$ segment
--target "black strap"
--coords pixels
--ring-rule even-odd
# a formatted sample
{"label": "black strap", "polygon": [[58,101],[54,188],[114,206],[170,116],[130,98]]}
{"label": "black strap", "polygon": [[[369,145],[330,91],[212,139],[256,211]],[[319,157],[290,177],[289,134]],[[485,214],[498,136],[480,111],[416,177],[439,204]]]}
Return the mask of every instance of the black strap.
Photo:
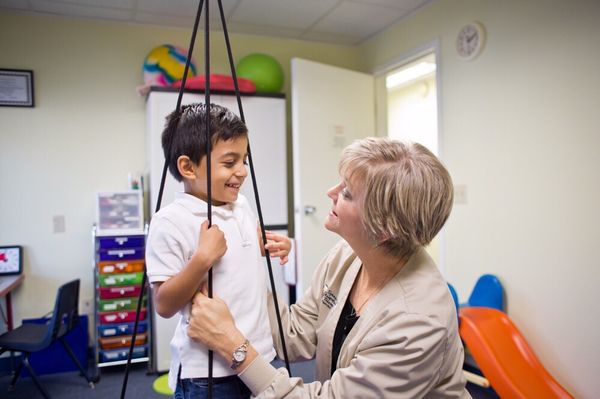
{"label": "black strap", "polygon": [[[136,339],[140,313],[147,279],[147,272],[145,262],[139,297],[137,306],[133,332],[128,354],[125,373],[121,393],[120,399],[124,399],[127,387],[129,371],[135,343]],[[186,81],[193,50],[203,4],[203,0],[200,0],[195,20],[187,57],[176,107],[176,110],[179,111],[181,107],[182,98]],[[165,157],[156,207],[156,213],[160,209],[165,182],[169,159]],[[170,149],[166,152],[167,156],[170,154]],[[170,148],[172,143],[168,143]]]}
{"label": "black strap", "polygon": [[[207,197],[208,227],[212,227],[212,192],[211,169],[211,147],[210,124],[210,112],[211,108],[210,97],[210,42],[209,37],[210,33],[209,24],[209,6],[210,0],[205,1],[205,80],[205,94],[206,124],[206,146],[207,178]],[[214,354],[212,350],[208,350],[208,399],[212,399],[213,395],[213,361]],[[211,266],[208,272],[208,297],[213,298],[213,271]]]}
{"label": "black strap", "polygon": [[[291,376],[291,372],[283,330],[278,301],[270,257],[269,251],[265,248],[265,256],[270,282],[276,313],[279,333],[282,345],[285,364],[289,375]],[[222,23],[230,67],[233,80],[240,117],[245,124],[245,121],[237,77],[236,73],[225,19],[222,4],[222,0],[218,0],[219,9]],[[247,149],[248,155],[248,161],[251,174],[255,199],[263,243],[263,247],[267,243],[264,223],[255,172],[252,158],[250,142],[249,136]]]}
{"label": "black strap", "polygon": [[[206,141],[208,214],[209,228],[212,224],[211,168],[210,112],[210,70],[209,1],[200,0],[195,20],[191,39],[177,102],[176,111],[180,111],[182,99],[199,23],[201,12],[204,4],[206,9],[205,14],[205,105],[207,114],[206,123],[206,130],[208,137]],[[279,332],[282,345],[285,364],[290,377],[291,373],[285,340],[270,257],[269,251],[265,247],[265,256],[268,268],[269,278],[275,306]],[[235,91],[240,117],[245,124],[245,117],[243,111],[240,93],[228,33],[221,0],[218,0],[218,4]],[[133,334],[128,356],[124,380],[121,393],[121,399],[125,396],[131,360],[136,337],[140,311],[147,277],[145,264],[140,295],[137,308]],[[248,159],[263,242],[263,246],[267,244],[264,224],[249,140],[247,149]],[[160,209],[168,167],[169,160],[165,156],[155,213]],[[208,354],[209,359],[208,372],[208,390],[209,398],[212,398],[213,369],[213,352],[211,349]],[[208,273],[208,297],[213,298],[212,267]],[[179,366],[178,381],[181,371],[181,365]],[[170,155],[170,147],[165,154]]]}

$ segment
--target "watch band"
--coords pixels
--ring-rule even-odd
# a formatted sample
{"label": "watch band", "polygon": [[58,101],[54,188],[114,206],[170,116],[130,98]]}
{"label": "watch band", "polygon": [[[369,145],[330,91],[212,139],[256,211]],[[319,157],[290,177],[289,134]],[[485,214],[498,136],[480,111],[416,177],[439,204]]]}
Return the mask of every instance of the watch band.
{"label": "watch band", "polygon": [[246,338],[245,342],[234,350],[232,356],[232,360],[231,369],[235,370],[246,358],[246,356],[249,344],[249,342]]}

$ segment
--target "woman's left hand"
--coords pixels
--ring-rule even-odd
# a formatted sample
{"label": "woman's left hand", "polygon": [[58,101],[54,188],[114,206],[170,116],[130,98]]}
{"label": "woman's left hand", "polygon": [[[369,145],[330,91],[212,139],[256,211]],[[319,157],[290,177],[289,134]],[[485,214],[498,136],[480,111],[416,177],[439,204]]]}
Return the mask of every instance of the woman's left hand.
{"label": "woman's left hand", "polygon": [[219,297],[208,298],[204,289],[195,295],[192,306],[188,329],[188,336],[194,340],[202,343],[225,358],[230,357],[233,350],[246,339],[236,327],[232,316],[225,302]]}

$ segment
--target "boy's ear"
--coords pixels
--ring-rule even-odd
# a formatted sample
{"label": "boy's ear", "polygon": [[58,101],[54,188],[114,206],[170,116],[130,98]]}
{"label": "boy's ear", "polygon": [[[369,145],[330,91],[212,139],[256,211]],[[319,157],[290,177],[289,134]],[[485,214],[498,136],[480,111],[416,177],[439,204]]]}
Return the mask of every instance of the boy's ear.
{"label": "boy's ear", "polygon": [[193,179],[196,177],[195,173],[196,165],[192,161],[187,155],[183,155],[178,157],[177,162],[177,167],[179,172],[183,178],[189,179]]}

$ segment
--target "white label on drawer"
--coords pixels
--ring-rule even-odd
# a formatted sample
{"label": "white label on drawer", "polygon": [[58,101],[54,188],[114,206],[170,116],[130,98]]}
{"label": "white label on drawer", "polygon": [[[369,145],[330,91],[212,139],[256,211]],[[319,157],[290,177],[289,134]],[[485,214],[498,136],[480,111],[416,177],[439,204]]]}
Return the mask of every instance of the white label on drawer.
{"label": "white label on drawer", "polygon": [[125,255],[130,255],[135,254],[135,250],[133,249],[126,249],[128,250],[123,249],[119,249],[117,250],[108,250],[108,254],[111,255],[117,255],[120,257],[121,257]]}

